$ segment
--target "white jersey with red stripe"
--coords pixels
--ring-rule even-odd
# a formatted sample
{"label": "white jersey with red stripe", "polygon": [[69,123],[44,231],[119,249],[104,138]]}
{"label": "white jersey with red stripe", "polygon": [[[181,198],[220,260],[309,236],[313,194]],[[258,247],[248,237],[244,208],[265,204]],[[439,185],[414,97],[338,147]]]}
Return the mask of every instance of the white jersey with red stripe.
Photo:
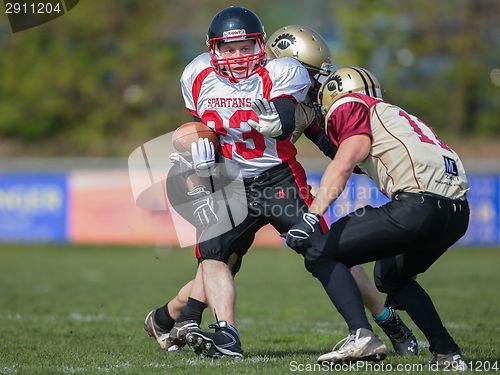
{"label": "white jersey with red stripe", "polygon": [[358,134],[365,134],[371,137],[372,143],[369,156],[358,165],[373,181],[389,197],[398,192],[428,192],[454,199],[464,198],[469,188],[463,165],[457,153],[442,141],[428,125],[399,107],[363,94],[348,94],[335,102],[329,110],[326,119],[326,130],[330,139],[337,145],[350,136]]}
{"label": "white jersey with red stripe", "polygon": [[249,118],[259,122],[257,115],[250,107],[256,99],[264,98],[271,100],[281,97],[287,97],[296,102],[303,101],[310,85],[310,80],[307,70],[296,60],[292,58],[283,58],[270,61],[255,74],[246,79],[236,82],[217,74],[211,65],[209,53],[203,53],[194,59],[185,69],[181,78],[181,86],[186,108],[195,116],[199,118],[218,134],[220,143],[220,153],[226,166],[232,170],[238,169],[244,178],[253,177],[272,167],[295,159],[296,150],[289,138],[282,140],[266,137],[248,125]]}

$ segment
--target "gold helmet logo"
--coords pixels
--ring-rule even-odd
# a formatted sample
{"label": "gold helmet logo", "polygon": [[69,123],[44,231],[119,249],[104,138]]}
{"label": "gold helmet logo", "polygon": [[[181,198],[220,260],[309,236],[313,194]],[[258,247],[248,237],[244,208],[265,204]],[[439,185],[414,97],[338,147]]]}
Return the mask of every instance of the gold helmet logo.
{"label": "gold helmet logo", "polygon": [[339,92],[343,92],[342,83],[342,78],[338,75],[334,75],[332,74],[328,79],[325,84],[326,84],[329,91],[333,93]]}
{"label": "gold helmet logo", "polygon": [[289,33],[285,33],[278,36],[271,45],[271,47],[277,47],[282,50],[286,49],[290,46],[296,43],[296,39],[293,35]]}

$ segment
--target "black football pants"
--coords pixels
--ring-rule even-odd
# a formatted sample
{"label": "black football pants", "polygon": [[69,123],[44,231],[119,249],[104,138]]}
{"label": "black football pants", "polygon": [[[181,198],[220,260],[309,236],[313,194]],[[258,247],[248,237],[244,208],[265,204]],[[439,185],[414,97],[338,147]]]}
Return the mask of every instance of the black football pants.
{"label": "black football pants", "polygon": [[413,277],[425,271],[452,245],[465,234],[469,220],[469,208],[466,200],[452,200],[429,194],[400,193],[395,195],[394,200],[379,208],[374,208],[369,206],[359,209],[334,223],[330,228],[324,249],[319,250],[312,247],[305,256],[309,262],[318,262],[325,256],[351,266],[377,260],[375,267],[375,282],[379,290],[386,293],[404,309],[426,336],[431,346],[431,352],[446,353],[455,351],[459,349],[443,326],[430,298]]}

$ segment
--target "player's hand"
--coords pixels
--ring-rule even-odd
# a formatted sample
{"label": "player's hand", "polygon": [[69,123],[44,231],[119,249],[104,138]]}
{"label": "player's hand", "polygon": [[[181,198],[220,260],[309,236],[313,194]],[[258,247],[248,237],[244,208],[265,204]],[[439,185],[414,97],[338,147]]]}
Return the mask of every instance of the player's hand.
{"label": "player's hand", "polygon": [[193,214],[196,227],[205,229],[209,226],[218,222],[218,218],[215,212],[214,202],[212,197],[210,193],[205,186],[200,185],[195,187],[186,194],[193,199],[192,203],[193,207]]}
{"label": "player's hand", "polygon": [[193,163],[193,167],[197,175],[201,177],[209,177],[212,173],[212,171],[215,165],[215,157],[214,144],[207,138],[201,138],[196,142],[191,143],[191,151]]}
{"label": "player's hand", "polygon": [[269,102],[266,98],[262,98],[254,101],[251,107],[256,114],[259,118],[259,123],[251,119],[248,120],[248,124],[257,131],[265,136],[274,138],[279,136],[283,133],[282,126],[278,112],[273,102]]}
{"label": "player's hand", "polygon": [[286,234],[286,241],[287,245],[296,251],[302,253],[306,248],[309,242],[310,236],[317,230],[319,230],[320,216],[316,214],[308,213],[304,213],[302,217],[301,221],[291,228]]}

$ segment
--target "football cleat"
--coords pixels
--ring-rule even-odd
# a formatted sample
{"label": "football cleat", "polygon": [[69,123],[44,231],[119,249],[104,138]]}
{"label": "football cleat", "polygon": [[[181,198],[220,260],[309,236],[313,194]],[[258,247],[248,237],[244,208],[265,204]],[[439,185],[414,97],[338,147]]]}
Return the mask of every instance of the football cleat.
{"label": "football cleat", "polygon": [[385,344],[370,330],[363,328],[359,328],[348,336],[335,345],[331,352],[322,355],[317,359],[318,363],[328,362],[337,364],[337,363],[341,364],[362,361],[379,361],[384,359],[387,355],[387,350]]}
{"label": "football cleat", "polygon": [[189,331],[186,336],[186,341],[196,354],[205,357],[218,358],[224,356],[228,356],[238,358],[243,358],[243,351],[237,330],[234,326],[229,324],[225,321],[219,321],[215,324],[209,325],[209,328],[215,329],[215,333],[205,332],[200,329]]}
{"label": "football cleat", "polygon": [[186,341],[186,334],[191,330],[195,329],[199,329],[199,325],[197,321],[193,320],[188,320],[184,321],[176,322],[173,327],[169,333],[169,340],[174,341],[183,346],[185,345]]}
{"label": "football cleat", "polygon": [[440,370],[451,371],[468,371],[468,366],[460,352],[452,352],[454,353],[444,354],[433,353],[433,357],[428,364],[429,370],[434,371]]}
{"label": "football cleat", "polygon": [[392,307],[389,307],[390,314],[387,319],[381,322],[374,320],[389,338],[393,346],[396,353],[400,355],[418,355],[418,346],[417,341],[411,330],[406,326],[397,313]]}
{"label": "football cleat", "polygon": [[389,294],[388,294],[384,303],[384,307],[392,308],[394,310],[400,310],[404,311],[405,309],[397,302],[395,298],[394,298]]}
{"label": "football cleat", "polygon": [[149,336],[155,338],[160,346],[161,349],[172,352],[175,351],[181,351],[184,345],[179,342],[171,338],[168,332],[163,329],[155,322],[154,317],[156,310],[152,310],[146,317],[144,325],[144,329]]}

